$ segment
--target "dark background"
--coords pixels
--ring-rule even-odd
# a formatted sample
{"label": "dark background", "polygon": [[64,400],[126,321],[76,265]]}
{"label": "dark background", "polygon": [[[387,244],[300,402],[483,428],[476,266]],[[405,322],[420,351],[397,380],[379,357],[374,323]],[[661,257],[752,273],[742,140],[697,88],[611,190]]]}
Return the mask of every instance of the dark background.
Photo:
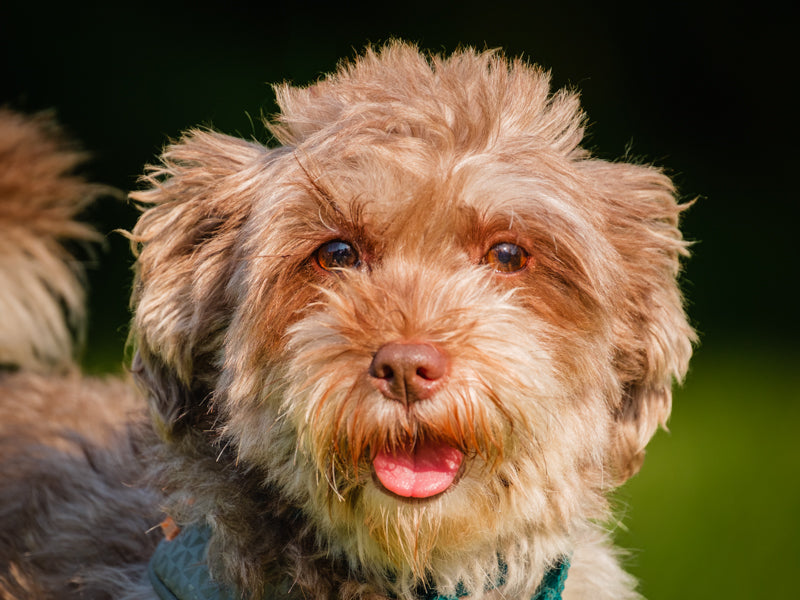
{"label": "dark background", "polygon": [[[461,45],[501,48],[552,69],[555,85],[579,88],[590,120],[588,146],[601,157],[612,159],[626,154],[662,166],[674,179],[684,200],[698,199],[683,221],[686,237],[696,241],[684,278],[690,313],[703,339],[685,389],[677,394],[671,435],[657,437],[644,472],[623,491],[621,505],[629,531],[619,533],[628,546],[646,548],[630,560],[650,598],[752,598],[786,594],[790,573],[800,565],[798,530],[800,452],[796,448],[800,371],[796,229],[800,212],[796,190],[796,23],[788,4],[719,3],[479,2],[438,3],[413,1],[388,5],[302,2],[216,5],[195,2],[44,5],[12,1],[0,7],[0,103],[26,111],[54,108],[60,120],[94,156],[86,171],[91,178],[128,191],[169,138],[194,125],[209,125],[226,132],[269,141],[259,120],[275,110],[269,82],[309,83],[364,47],[397,36],[435,51],[452,51]],[[131,227],[137,213],[122,201],[106,200],[87,215],[109,238],[90,275],[92,319],[85,365],[94,372],[119,369],[126,330],[130,258],[125,240],[111,230]]]}
{"label": "dark background", "polygon": [[[28,111],[52,108],[95,157],[88,171],[97,179],[129,191],[146,162],[151,162],[167,139],[196,124],[210,125],[230,133],[267,140],[259,118],[274,111],[270,82],[309,83],[369,42],[378,43],[396,35],[436,51],[450,51],[461,45],[500,47],[552,69],[555,84],[579,88],[591,122],[588,144],[600,157],[615,158],[627,153],[663,167],[673,176],[684,199],[699,199],[685,218],[686,237],[698,242],[685,276],[693,319],[708,343],[717,338],[793,342],[800,331],[796,310],[798,291],[795,236],[800,206],[790,182],[797,121],[790,64],[794,18],[761,4],[756,15],[750,5],[612,4],[577,1],[559,4],[463,1],[452,5],[412,0],[393,7],[295,1],[290,8],[274,3],[235,3],[225,8],[196,2],[45,5],[13,1],[0,12],[0,49],[3,58],[0,102]],[[119,257],[95,273],[95,321],[106,329],[125,319],[116,299],[126,277],[117,280]],[[106,205],[91,216],[106,230],[130,226],[135,216],[130,208]],[[111,246],[125,245],[112,237]]]}

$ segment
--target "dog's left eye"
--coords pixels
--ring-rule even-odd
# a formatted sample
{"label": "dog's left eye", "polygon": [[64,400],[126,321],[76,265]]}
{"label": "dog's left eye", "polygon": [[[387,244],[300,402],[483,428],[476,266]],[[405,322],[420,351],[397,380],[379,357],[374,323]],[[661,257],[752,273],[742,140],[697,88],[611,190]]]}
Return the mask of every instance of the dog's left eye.
{"label": "dog's left eye", "polygon": [[316,261],[320,267],[327,271],[357,267],[360,263],[359,255],[355,248],[347,242],[340,240],[334,240],[324,244],[316,251],[315,256]]}
{"label": "dog's left eye", "polygon": [[529,260],[529,255],[527,251],[521,247],[515,244],[507,242],[502,242],[491,247],[485,256],[484,261],[487,264],[494,270],[501,273],[512,273],[522,270],[527,264]]}

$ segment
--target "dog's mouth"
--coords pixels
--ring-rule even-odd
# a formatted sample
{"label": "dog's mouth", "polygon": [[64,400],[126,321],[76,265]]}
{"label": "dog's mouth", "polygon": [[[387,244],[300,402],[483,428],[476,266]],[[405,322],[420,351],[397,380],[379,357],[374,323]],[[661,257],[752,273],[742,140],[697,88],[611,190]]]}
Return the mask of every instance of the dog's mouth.
{"label": "dog's mouth", "polygon": [[383,488],[392,494],[405,498],[415,498],[419,499],[430,498],[444,492],[454,485],[460,472],[464,456],[460,450],[441,442],[427,442],[419,441],[407,447],[379,451],[373,461],[373,467],[376,478]]}

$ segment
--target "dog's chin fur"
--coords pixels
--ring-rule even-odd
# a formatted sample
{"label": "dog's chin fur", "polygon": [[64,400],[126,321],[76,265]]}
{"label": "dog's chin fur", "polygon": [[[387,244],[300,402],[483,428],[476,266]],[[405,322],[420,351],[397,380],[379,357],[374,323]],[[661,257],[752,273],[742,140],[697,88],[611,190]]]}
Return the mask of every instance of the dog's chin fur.
{"label": "dog's chin fur", "polygon": [[[608,494],[639,469],[648,440],[669,415],[672,382],[685,374],[693,340],[676,280],[686,247],[677,228],[680,211],[671,182],[655,167],[596,160],[580,147],[584,120],[574,93],[550,91],[547,73],[494,52],[462,51],[450,57],[426,56],[398,41],[365,54],[309,88],[276,87],[281,113],[269,126],[281,146],[272,149],[210,131],[193,130],[167,149],[145,178],[146,188],[131,195],[144,211],[130,236],[137,256],[132,337],[136,350],[132,371],[146,397],[152,428],[110,436],[136,448],[126,459],[149,468],[137,515],[161,505],[182,526],[200,522],[213,530],[207,558],[213,575],[253,598],[287,582],[303,598],[413,598],[423,586],[449,595],[464,586],[475,600],[485,597],[530,598],[547,569],[566,556],[572,562],[563,598],[637,598],[601,523],[610,521]],[[430,498],[401,498],[380,485],[372,464],[377,454],[426,442],[445,444],[463,453],[462,467],[450,487]],[[386,396],[370,366],[381,347],[412,343],[434,348],[447,367],[433,394],[404,402]],[[9,548],[9,567],[0,572],[0,591],[34,586],[44,569],[23,557],[37,549],[0,537]],[[351,267],[329,269],[317,259],[319,247],[334,240],[349,243],[358,256]],[[499,242],[523,247],[528,262],[505,273],[486,257]],[[77,594],[87,582],[107,581],[115,566],[103,563],[66,574]],[[121,432],[127,416],[90,427],[91,447],[118,448],[97,431]],[[118,597],[147,597],[147,589],[131,582],[127,590],[107,588]],[[142,562],[116,565],[133,580]],[[142,440],[152,440],[152,456],[141,457]],[[44,520],[33,516],[26,526],[41,532]],[[2,450],[0,460],[8,462],[19,454]],[[44,594],[58,595],[50,576]],[[141,540],[137,557],[153,544]]]}

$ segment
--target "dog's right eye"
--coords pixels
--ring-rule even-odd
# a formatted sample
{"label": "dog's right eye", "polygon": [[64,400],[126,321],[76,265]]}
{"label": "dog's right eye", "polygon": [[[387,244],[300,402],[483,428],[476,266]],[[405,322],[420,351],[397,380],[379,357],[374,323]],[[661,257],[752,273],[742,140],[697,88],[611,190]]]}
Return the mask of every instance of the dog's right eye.
{"label": "dog's right eye", "polygon": [[494,271],[501,273],[512,273],[520,271],[528,264],[530,256],[526,250],[519,245],[507,242],[502,242],[491,247],[484,258],[485,263],[489,265]]}
{"label": "dog's right eye", "polygon": [[317,264],[323,269],[327,271],[358,267],[360,263],[359,255],[355,248],[349,243],[341,240],[336,240],[325,243],[316,250],[315,257]]}

